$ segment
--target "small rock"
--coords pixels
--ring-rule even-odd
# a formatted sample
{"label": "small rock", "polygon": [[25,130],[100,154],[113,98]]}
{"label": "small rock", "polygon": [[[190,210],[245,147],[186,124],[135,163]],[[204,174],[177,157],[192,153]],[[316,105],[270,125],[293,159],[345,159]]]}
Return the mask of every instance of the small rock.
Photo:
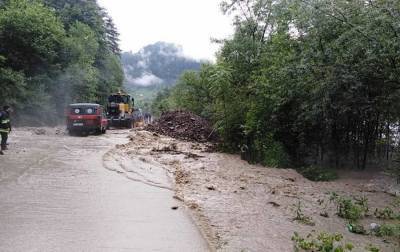
{"label": "small rock", "polygon": [[241,190],[245,190],[246,188],[243,186],[240,187]]}
{"label": "small rock", "polygon": [[380,227],[380,225],[376,223],[371,223],[370,225],[370,229],[373,231],[377,231]]}
{"label": "small rock", "polygon": [[328,212],[324,211],[326,212],[322,212],[321,211],[320,216],[327,218],[329,218],[329,216]]}
{"label": "small rock", "polygon": [[214,186],[207,186],[206,188],[209,190],[216,190]]}
{"label": "small rock", "polygon": [[174,195],[173,198],[180,201],[184,201],[180,196]]}
{"label": "small rock", "polygon": [[189,208],[193,210],[199,208],[199,205],[195,203],[191,203],[189,206]]}
{"label": "small rock", "polygon": [[176,210],[180,207],[176,206],[172,206],[171,208],[172,210]]}
{"label": "small rock", "polygon": [[267,203],[270,204],[275,207],[279,207],[281,205],[275,202],[271,201]]}
{"label": "small rock", "polygon": [[39,129],[35,129],[34,132],[36,135],[45,135],[46,134],[46,130],[45,129],[37,128]]}

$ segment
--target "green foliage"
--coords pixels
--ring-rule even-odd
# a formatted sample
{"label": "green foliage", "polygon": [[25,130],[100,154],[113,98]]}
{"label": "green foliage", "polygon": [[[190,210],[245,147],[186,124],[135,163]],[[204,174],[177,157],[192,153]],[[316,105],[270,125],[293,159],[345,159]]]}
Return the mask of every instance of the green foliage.
{"label": "green foliage", "polygon": [[338,177],[337,173],[334,170],[325,168],[318,166],[308,166],[310,167],[299,168],[298,171],[306,178],[312,181],[331,181],[337,179]]}
{"label": "green foliage", "polygon": [[376,231],[376,235],[380,237],[393,237],[400,238],[400,224],[384,224],[379,227],[380,228]]}
{"label": "green foliage", "polygon": [[20,104],[18,102],[26,97],[26,84],[25,77],[23,73],[14,71],[8,68],[0,68],[0,78],[1,88],[0,97],[0,101],[5,101],[14,107],[20,107]]}
{"label": "green foliage", "polygon": [[367,232],[364,227],[363,225],[354,223],[351,223],[347,225],[347,229],[351,232],[356,234],[360,234],[364,235],[368,233]]}
{"label": "green foliage", "polygon": [[94,63],[99,46],[96,36],[95,32],[87,25],[78,21],[77,21],[71,25],[68,32],[67,37],[64,42],[64,48],[66,52],[65,56],[67,61],[72,63],[84,65],[91,65]]}
{"label": "green foliage", "polygon": [[0,102],[6,104],[11,104],[16,110],[17,122],[38,124],[55,123],[61,119],[66,104],[77,101],[86,102],[99,102],[104,101],[110,91],[115,90],[122,86],[123,74],[118,56],[113,53],[117,49],[109,47],[111,43],[106,43],[108,36],[105,22],[102,17],[105,15],[95,1],[72,1],[68,0],[56,1],[49,1],[10,0],[2,2],[0,9],[0,42],[2,49],[0,53],[0,77],[1,83]]}
{"label": "green foliage", "polygon": [[[265,138],[255,139],[254,144],[255,152],[260,156],[255,158],[258,161],[262,164],[269,167],[285,167],[288,163],[288,157],[282,144],[274,139],[272,134],[266,134]],[[254,159],[254,158],[248,158],[248,160]]]}
{"label": "green foliage", "polygon": [[172,100],[173,100],[170,95],[171,91],[170,89],[164,89],[158,93],[152,104],[151,109],[152,110],[154,115],[156,116],[160,116],[162,113],[172,109],[175,108],[175,107]]}
{"label": "green foliage", "polygon": [[367,251],[374,252],[378,252],[381,250],[373,245],[369,245],[365,248]]}
{"label": "green foliage", "polygon": [[306,225],[313,226],[315,226],[315,222],[313,221],[312,217],[305,215],[302,209],[301,203],[299,200],[298,203],[294,206],[295,208],[295,212],[296,216],[292,219],[295,220]]}
{"label": "green foliage", "polygon": [[337,252],[352,251],[354,247],[351,243],[342,243],[343,235],[339,234],[332,234],[323,232],[319,234],[315,238],[312,233],[308,234],[306,238],[302,237],[296,232],[295,232],[291,239],[296,243],[294,244],[295,251],[314,251],[333,252]]}
{"label": "green foliage", "polygon": [[[217,61],[211,68],[189,76],[171,93],[171,97],[178,95],[179,106],[206,115],[214,122],[227,150],[241,151],[245,146],[246,154],[242,156],[249,161],[278,166],[283,162],[298,167],[307,167],[312,164],[324,167],[355,166],[360,169],[365,169],[371,159],[383,160],[397,143],[388,140],[393,138],[400,118],[399,91],[400,67],[400,53],[399,20],[400,7],[396,1],[336,1],[320,0],[303,1],[299,0],[289,1],[255,0],[243,1],[229,0],[222,3],[223,12],[235,15],[235,32],[231,39],[220,41],[222,47],[218,54]],[[209,81],[199,81],[201,75],[207,75]],[[196,96],[195,90],[202,90]],[[206,100],[208,105],[201,105]]]}
{"label": "green foliage", "polygon": [[376,208],[374,214],[375,217],[381,219],[395,219],[397,217],[395,213],[392,208],[388,207],[384,207],[386,208],[380,209]]}
{"label": "green foliage", "polygon": [[368,207],[368,203],[366,198],[362,198],[353,200],[344,196],[332,195],[331,200],[335,201],[337,209],[337,214],[339,217],[353,221],[356,221],[360,219],[365,216],[368,212],[369,211]]}
{"label": "green foliage", "polygon": [[49,67],[60,62],[60,50],[62,46],[65,33],[63,25],[56,16],[54,12],[47,8],[38,1],[18,0],[9,0],[0,12],[0,43],[4,49],[0,53],[5,59],[5,65],[10,68],[16,71],[21,71],[30,76],[47,71]]}

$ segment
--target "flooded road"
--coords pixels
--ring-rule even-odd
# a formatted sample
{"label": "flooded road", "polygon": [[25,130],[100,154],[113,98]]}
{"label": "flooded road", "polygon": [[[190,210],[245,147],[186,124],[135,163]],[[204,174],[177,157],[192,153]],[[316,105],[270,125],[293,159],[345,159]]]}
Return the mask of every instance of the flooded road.
{"label": "flooded road", "polygon": [[[173,199],[173,192],[167,189],[133,181],[117,172],[104,168],[103,155],[117,144],[127,143],[127,131],[110,131],[104,136],[70,137],[58,132],[37,132],[33,128],[13,131],[10,138],[10,149],[5,156],[0,156],[0,251],[208,251],[207,245],[197,228],[179,202]],[[179,206],[178,210],[171,210],[172,206]]]}

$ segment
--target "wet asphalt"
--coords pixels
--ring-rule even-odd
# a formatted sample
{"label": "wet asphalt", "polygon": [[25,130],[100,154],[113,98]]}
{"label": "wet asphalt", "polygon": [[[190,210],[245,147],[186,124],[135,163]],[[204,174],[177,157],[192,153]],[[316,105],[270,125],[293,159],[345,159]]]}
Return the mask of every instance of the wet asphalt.
{"label": "wet asphalt", "polygon": [[[185,210],[173,197],[172,191],[132,181],[117,173],[104,168],[102,158],[105,153],[116,145],[127,142],[128,131],[112,131],[103,136],[71,137],[64,134],[55,134],[51,128],[43,135],[38,135],[31,129],[20,129],[13,132],[10,137],[10,150],[0,158],[0,251],[208,251],[207,244]],[[172,206],[179,206],[178,210],[171,210]]]}

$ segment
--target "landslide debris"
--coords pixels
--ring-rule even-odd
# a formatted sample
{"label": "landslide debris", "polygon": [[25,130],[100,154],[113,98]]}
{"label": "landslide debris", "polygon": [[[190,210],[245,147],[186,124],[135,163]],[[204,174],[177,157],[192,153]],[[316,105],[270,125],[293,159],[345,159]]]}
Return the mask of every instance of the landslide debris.
{"label": "landslide debris", "polygon": [[177,139],[193,141],[201,142],[212,141],[216,141],[218,137],[215,131],[207,120],[191,112],[185,111],[172,111],[163,113],[160,118],[153,123],[146,126],[145,130],[172,137]]}

